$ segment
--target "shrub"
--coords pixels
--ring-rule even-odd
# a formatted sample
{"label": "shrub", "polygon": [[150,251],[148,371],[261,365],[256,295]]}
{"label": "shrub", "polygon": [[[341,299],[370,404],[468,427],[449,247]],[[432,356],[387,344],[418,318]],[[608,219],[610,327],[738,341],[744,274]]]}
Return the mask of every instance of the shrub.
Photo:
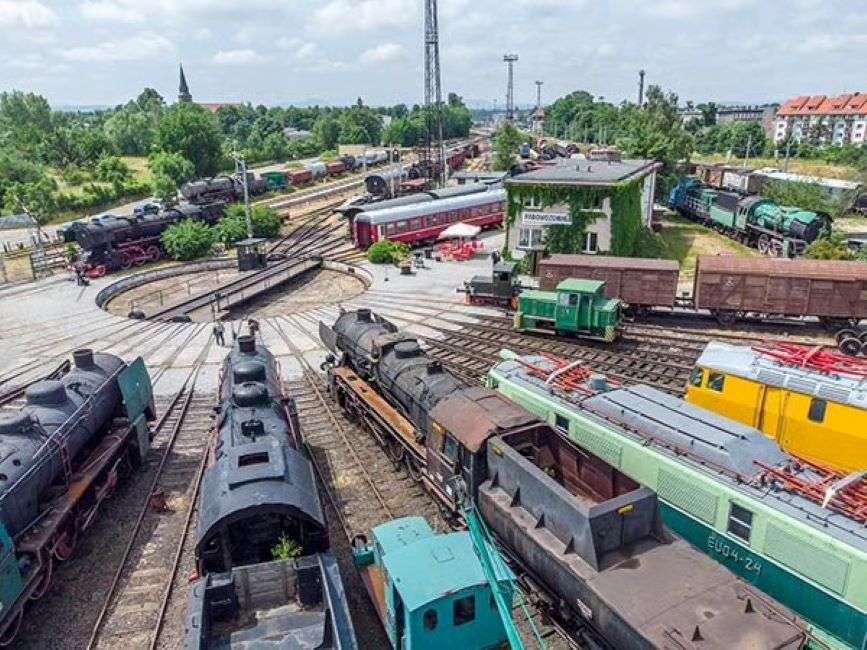
{"label": "shrub", "polygon": [[188,219],[169,227],[162,235],[160,240],[167,251],[174,259],[186,261],[205,256],[210,252],[215,240],[214,230],[201,221]]}
{"label": "shrub", "polygon": [[405,244],[388,240],[381,240],[371,245],[367,252],[368,259],[371,263],[378,264],[384,264],[395,263],[404,257],[409,254],[409,247]]}
{"label": "shrub", "polygon": [[302,547],[292,540],[284,535],[281,535],[279,541],[272,549],[272,555],[275,560],[283,560],[294,559],[301,556],[302,551]]}
{"label": "shrub", "polygon": [[803,256],[808,259],[827,260],[850,260],[855,259],[855,255],[847,246],[845,237],[839,233],[833,233],[829,236],[818,239],[811,243],[805,250]]}
{"label": "shrub", "polygon": [[[263,205],[251,206],[251,218],[254,236],[269,239],[276,237],[279,233],[282,223],[280,218],[273,209]],[[220,241],[228,245],[246,237],[246,218],[243,204],[233,204],[226,209],[226,216],[220,222],[231,220],[233,224],[225,223]],[[239,232],[242,236],[232,236]]]}
{"label": "shrub", "polygon": [[244,217],[232,216],[226,216],[220,219],[214,227],[215,239],[227,246],[231,246],[236,242],[246,237],[246,226]]}

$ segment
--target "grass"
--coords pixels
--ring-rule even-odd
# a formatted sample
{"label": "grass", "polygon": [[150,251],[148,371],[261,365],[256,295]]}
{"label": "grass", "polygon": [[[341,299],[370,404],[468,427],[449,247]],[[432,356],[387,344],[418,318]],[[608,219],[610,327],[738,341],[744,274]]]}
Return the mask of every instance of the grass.
{"label": "grass", "polygon": [[859,232],[863,232],[867,231],[867,217],[861,216],[847,216],[834,219],[833,224],[833,229],[846,233]]}
{"label": "grass", "polygon": [[678,261],[681,268],[681,279],[694,277],[697,257],[701,255],[713,255],[726,254],[744,257],[759,257],[760,253],[700,224],[695,223],[677,215],[667,215],[662,222],[662,230],[659,236],[662,241],[662,253],[665,258]]}
{"label": "grass", "polygon": [[[833,178],[845,180],[859,180],[859,171],[850,165],[831,164],[821,160],[810,159],[789,158],[788,172],[824,178]],[[724,163],[736,166],[742,166],[744,159],[734,157],[730,159],[724,154],[714,154],[710,155],[694,154],[691,158],[693,162],[708,163]],[[754,168],[771,167],[781,169],[785,166],[784,158],[751,158],[747,161],[747,168]]]}

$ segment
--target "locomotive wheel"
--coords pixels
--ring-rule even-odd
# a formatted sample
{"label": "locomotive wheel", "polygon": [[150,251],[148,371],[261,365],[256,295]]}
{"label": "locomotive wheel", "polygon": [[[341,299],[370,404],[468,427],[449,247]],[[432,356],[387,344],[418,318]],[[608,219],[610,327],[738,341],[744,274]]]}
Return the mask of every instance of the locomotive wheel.
{"label": "locomotive wheel", "polygon": [[54,548],[53,554],[56,559],[61,562],[69,560],[74,553],[77,542],[78,530],[74,522],[72,523],[58,541]]}
{"label": "locomotive wheel", "polygon": [[122,252],[119,257],[119,264],[122,269],[126,270],[132,267],[133,261],[131,255],[125,252]]}
{"label": "locomotive wheel", "polygon": [[23,618],[23,607],[21,607],[16,615],[14,620],[9,624],[0,636],[0,647],[4,648],[10,646],[15,640],[20,629]]}
{"label": "locomotive wheel", "polygon": [[145,252],[147,256],[150,261],[155,262],[159,260],[162,255],[161,251],[158,246],[152,245],[147,248]]}
{"label": "locomotive wheel", "polygon": [[857,356],[862,350],[863,346],[867,344],[862,344],[857,338],[851,337],[842,340],[838,346],[842,353],[851,356]]}
{"label": "locomotive wheel", "polygon": [[29,596],[29,600],[37,600],[43,597],[48,590],[51,582],[53,571],[53,557],[48,555],[38,584],[36,588]]}
{"label": "locomotive wheel", "polygon": [[[835,340],[838,345],[844,340],[848,338],[860,338],[857,332],[853,330],[849,329],[841,329],[835,336]],[[867,335],[867,331],[861,335],[863,336]],[[867,340],[866,338],[861,340]]]}
{"label": "locomotive wheel", "polygon": [[867,330],[863,331],[862,331],[858,337],[861,342],[863,343],[867,343]]}
{"label": "locomotive wheel", "polygon": [[767,235],[763,234],[759,236],[757,246],[758,250],[763,254],[768,254],[770,245],[770,240]]}
{"label": "locomotive wheel", "polygon": [[414,482],[419,483],[422,481],[422,474],[416,463],[416,460],[410,456],[407,455],[405,458],[405,465],[406,471],[408,475]]}

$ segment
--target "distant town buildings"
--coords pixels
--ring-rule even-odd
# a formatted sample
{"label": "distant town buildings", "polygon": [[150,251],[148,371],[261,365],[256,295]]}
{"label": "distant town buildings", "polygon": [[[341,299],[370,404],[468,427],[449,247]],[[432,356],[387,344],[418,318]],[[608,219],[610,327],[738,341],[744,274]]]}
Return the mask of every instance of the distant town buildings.
{"label": "distant town buildings", "polygon": [[852,144],[862,145],[867,138],[867,93],[858,92],[834,97],[824,95],[800,96],[787,101],[777,110],[774,134],[774,142],[779,143],[789,140],[799,143],[805,141],[818,145],[831,144],[837,145]]}
{"label": "distant town buildings", "polygon": [[[721,125],[739,122],[756,122],[762,124],[765,133],[770,137],[774,134],[776,114],[779,104],[772,103],[759,105],[718,105],[716,109],[716,123]],[[703,112],[697,108],[686,107],[679,110],[681,119],[684,124],[702,120],[704,116]]]}

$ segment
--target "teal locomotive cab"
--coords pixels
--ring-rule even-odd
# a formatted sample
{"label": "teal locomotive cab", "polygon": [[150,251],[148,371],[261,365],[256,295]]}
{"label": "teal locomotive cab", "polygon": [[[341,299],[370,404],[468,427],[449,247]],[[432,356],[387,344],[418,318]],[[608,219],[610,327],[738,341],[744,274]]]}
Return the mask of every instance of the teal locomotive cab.
{"label": "teal locomotive cab", "polygon": [[9,609],[15,607],[23,588],[23,583],[13,542],[2,522],[0,522],[0,621],[5,622],[9,613]]}
{"label": "teal locomotive cab", "polygon": [[[354,558],[393,648],[401,650],[442,650],[450,648],[482,649],[508,647],[507,635],[491,589],[468,532],[436,534],[424,518],[415,516],[398,519],[373,528],[373,543],[355,548]],[[510,602],[514,592],[514,576],[509,572],[497,577]]]}
{"label": "teal locomotive cab", "polygon": [[605,282],[597,280],[570,279],[559,282],[555,292],[530,290],[520,294],[518,308],[514,317],[514,329],[521,331],[553,331],[559,334],[573,334],[585,338],[599,339],[610,342],[616,338],[622,322],[621,303],[619,299],[605,297]]}

